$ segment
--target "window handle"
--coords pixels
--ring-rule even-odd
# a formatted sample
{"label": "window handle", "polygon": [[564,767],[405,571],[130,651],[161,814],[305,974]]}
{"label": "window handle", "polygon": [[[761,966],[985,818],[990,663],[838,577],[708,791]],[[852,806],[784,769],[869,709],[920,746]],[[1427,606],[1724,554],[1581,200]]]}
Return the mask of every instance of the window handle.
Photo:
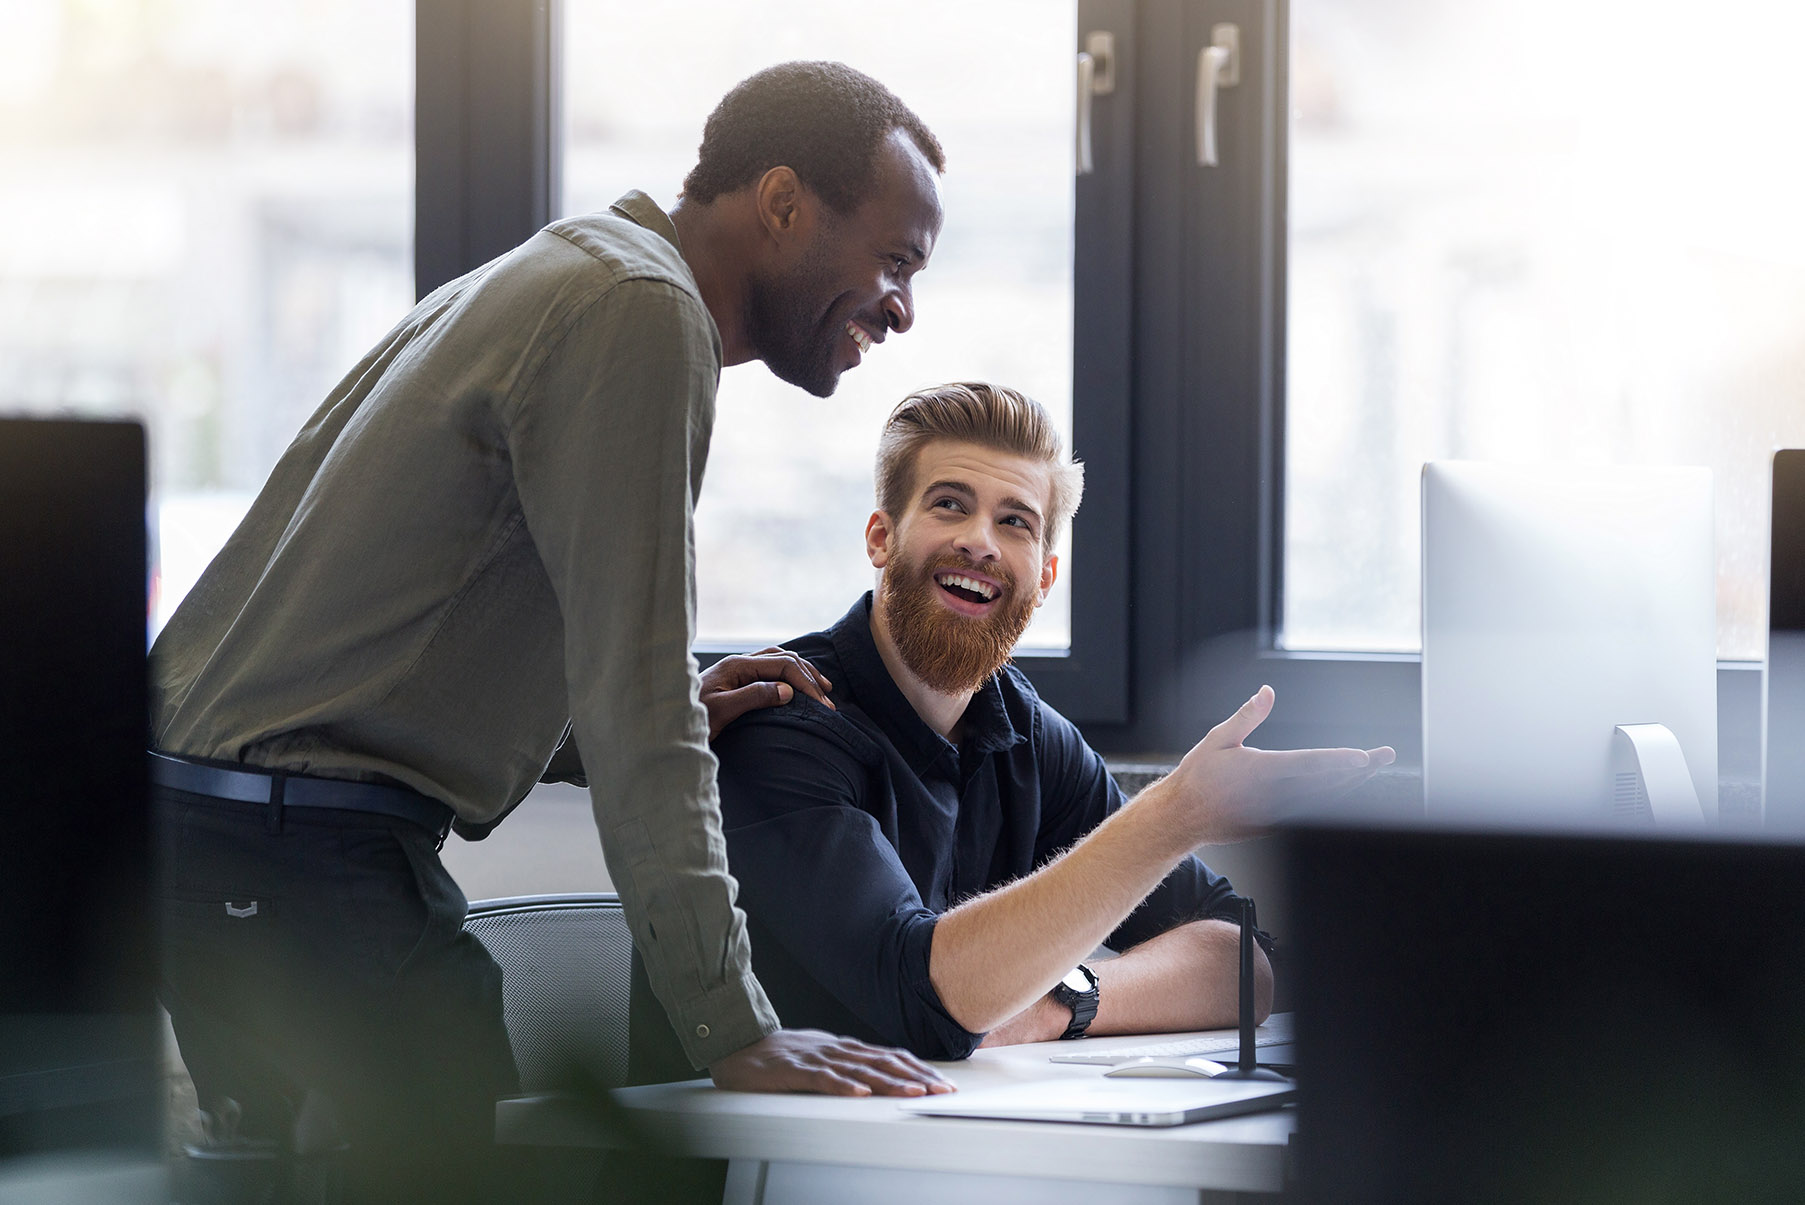
{"label": "window handle", "polygon": [[1238,85],[1240,75],[1239,26],[1223,23],[1212,27],[1210,45],[1200,51],[1196,87],[1197,160],[1200,166],[1213,167],[1218,165],[1217,133],[1217,94],[1220,89]]}
{"label": "window handle", "polygon": [[1077,93],[1076,154],[1078,175],[1089,175],[1095,170],[1092,149],[1092,97],[1112,93],[1115,86],[1113,34],[1107,31],[1092,31],[1085,36],[1085,49],[1077,54]]}

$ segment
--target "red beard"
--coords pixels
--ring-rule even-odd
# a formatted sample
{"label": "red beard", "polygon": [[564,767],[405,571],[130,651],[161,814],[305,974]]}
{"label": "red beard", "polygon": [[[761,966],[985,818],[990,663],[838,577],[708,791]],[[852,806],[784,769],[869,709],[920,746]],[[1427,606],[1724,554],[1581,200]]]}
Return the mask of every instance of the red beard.
{"label": "red beard", "polygon": [[[973,692],[1008,662],[1011,652],[1033,616],[1036,594],[1018,591],[1016,581],[999,568],[987,572],[954,555],[925,567],[898,551],[893,553],[880,581],[880,602],[884,609],[889,633],[905,666],[932,690],[949,695]],[[934,580],[935,572],[971,571],[1000,581],[1003,596],[992,612],[980,618],[953,612],[933,596],[942,589]]]}

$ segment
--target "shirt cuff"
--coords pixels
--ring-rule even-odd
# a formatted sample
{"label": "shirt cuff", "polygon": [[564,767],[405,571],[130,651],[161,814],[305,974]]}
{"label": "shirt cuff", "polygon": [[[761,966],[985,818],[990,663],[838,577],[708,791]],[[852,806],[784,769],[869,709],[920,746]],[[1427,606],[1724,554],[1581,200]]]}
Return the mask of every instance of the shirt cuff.
{"label": "shirt cuff", "polygon": [[692,1067],[701,1070],[775,1032],[782,1025],[756,978],[746,974],[711,991],[683,1002],[667,1013]]}

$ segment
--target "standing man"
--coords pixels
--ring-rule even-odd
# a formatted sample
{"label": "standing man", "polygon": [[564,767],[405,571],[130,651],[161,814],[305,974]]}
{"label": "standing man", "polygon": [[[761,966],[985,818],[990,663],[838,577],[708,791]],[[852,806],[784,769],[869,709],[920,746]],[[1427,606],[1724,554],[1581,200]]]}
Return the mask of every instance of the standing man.
{"label": "standing man", "polygon": [[[946,1086],[914,1057],[815,1032],[784,1031],[755,977],[721,835],[709,733],[694,662],[693,524],[721,367],[759,358],[778,376],[824,398],[875,344],[913,324],[912,277],[928,260],[941,226],[941,147],[916,116],[877,81],[835,63],[787,63],[741,82],[712,113],[681,201],[669,215],[635,191],[602,213],[556,222],[512,252],[431,293],[355,367],[296,437],[243,521],[153,648],[153,770],[164,871],[165,999],[204,1111],[242,1136],[308,1149],[347,1142],[352,1195],[462,1196],[492,1131],[492,1102],[516,1077],[500,1010],[500,971],[461,926],[467,903],[436,854],[453,822],[491,822],[538,781],[568,728],[583,753],[606,857],[652,983],[694,1065],[733,1089],[915,1094]],[[725,688],[761,673],[820,696],[801,663],[770,657]]]}

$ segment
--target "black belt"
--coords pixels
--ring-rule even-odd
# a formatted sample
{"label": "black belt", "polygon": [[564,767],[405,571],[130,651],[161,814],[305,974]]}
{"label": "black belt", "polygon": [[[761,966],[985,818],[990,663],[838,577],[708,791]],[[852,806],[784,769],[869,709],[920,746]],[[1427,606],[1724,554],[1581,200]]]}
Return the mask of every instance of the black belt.
{"label": "black belt", "polygon": [[442,842],[455,817],[450,807],[408,789],[372,783],[298,775],[255,768],[232,768],[181,759],[152,751],[149,755],[152,782],[164,787],[223,800],[262,805],[270,809],[310,808],[373,813],[408,820],[434,833]]}

